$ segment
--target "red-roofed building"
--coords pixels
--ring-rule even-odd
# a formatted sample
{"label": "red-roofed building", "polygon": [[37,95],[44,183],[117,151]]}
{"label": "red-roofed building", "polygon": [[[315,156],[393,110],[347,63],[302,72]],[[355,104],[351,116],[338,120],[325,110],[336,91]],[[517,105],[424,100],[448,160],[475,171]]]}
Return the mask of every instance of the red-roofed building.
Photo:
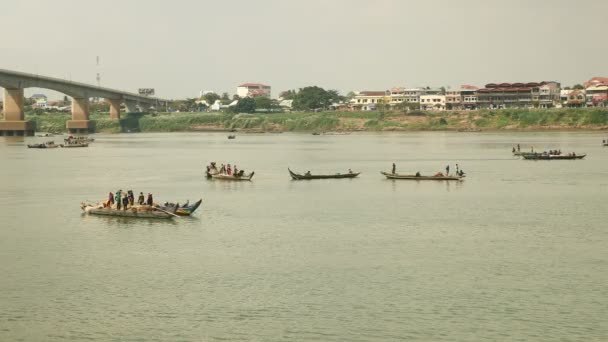
{"label": "red-roofed building", "polygon": [[608,78],[606,77],[594,77],[584,83],[583,84],[585,88],[593,86],[604,86],[602,85],[608,86]]}
{"label": "red-roofed building", "polygon": [[271,87],[267,85],[256,83],[246,83],[238,86],[236,93],[239,97],[243,98],[248,97],[256,97],[260,96],[271,97]]}

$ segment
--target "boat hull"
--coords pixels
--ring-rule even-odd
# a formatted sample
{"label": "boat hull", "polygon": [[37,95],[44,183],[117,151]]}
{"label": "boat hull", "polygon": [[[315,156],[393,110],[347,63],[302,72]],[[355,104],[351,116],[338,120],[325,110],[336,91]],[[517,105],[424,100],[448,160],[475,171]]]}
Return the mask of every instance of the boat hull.
{"label": "boat hull", "polygon": [[293,180],[305,180],[326,179],[338,179],[353,178],[357,177],[360,173],[348,173],[344,174],[324,175],[303,175],[295,173],[288,169],[290,175]]}
{"label": "boat hull", "polygon": [[539,154],[535,155],[523,155],[523,158],[527,160],[571,160],[582,159],[587,155],[585,154],[573,156],[565,155],[542,155]]}
{"label": "boat hull", "polygon": [[[202,203],[202,199],[191,205],[178,207],[175,212],[176,215],[183,216],[190,216],[193,212],[197,210]],[[160,208],[164,210],[169,211],[173,210],[173,206],[160,206]]]}
{"label": "boat hull", "polygon": [[125,210],[120,210],[109,208],[100,208],[88,207],[84,209],[86,213],[93,215],[113,216],[118,217],[144,218],[165,219],[172,219],[174,216],[167,213],[155,210],[148,210],[142,211],[136,210],[132,208]]}
{"label": "boat hull", "polygon": [[395,174],[384,172],[380,172],[389,179],[411,180],[424,181],[451,181],[449,180],[457,181],[461,181],[466,177],[462,176],[423,176],[409,175]]}
{"label": "boat hull", "polygon": [[211,178],[215,180],[232,181],[251,181],[252,178],[254,174],[254,172],[252,172],[248,175],[240,176],[229,175],[223,174],[213,174],[212,173]]}
{"label": "boat hull", "polygon": [[59,145],[63,148],[69,148],[84,147],[88,147],[88,143],[71,143],[67,144],[61,144]]}

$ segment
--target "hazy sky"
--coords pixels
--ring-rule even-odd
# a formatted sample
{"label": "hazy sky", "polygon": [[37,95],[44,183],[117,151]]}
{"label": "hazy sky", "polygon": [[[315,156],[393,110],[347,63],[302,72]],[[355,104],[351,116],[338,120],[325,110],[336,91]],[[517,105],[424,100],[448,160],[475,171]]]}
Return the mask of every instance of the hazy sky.
{"label": "hazy sky", "polygon": [[[236,85],[246,82],[259,82],[271,85],[274,98],[280,91],[311,85],[337,89],[344,93],[350,90],[381,90],[396,86],[457,86],[461,84],[483,85],[492,82],[557,80],[568,86],[596,76],[608,76],[608,0],[571,1],[567,0],[518,1],[464,0],[425,1],[387,0],[217,0],[213,1],[197,0],[102,0],[16,0],[4,5],[0,11],[0,27],[3,33],[0,57],[0,68],[31,72],[95,84],[96,72],[101,72],[101,85],[133,91],[140,87],[154,87],[158,96],[170,98],[195,97],[200,90],[234,93]],[[101,66],[96,67],[96,56],[100,56]]]}

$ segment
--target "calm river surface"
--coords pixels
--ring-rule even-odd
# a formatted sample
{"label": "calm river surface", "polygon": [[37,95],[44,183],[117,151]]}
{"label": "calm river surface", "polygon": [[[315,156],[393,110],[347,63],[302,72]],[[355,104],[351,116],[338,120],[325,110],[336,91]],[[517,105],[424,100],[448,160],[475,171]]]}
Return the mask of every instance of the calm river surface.
{"label": "calm river surface", "polygon": [[[608,341],[608,148],[600,147],[606,133],[438,133],[361,134],[325,136],[305,134],[238,134],[236,140],[228,140],[225,133],[95,135],[96,141],[87,149],[32,150],[24,146],[44,138],[0,138],[0,341],[203,341],[226,340],[261,341]],[[81,200],[100,200],[119,189],[154,193],[156,201],[205,200],[193,217],[166,221],[143,221],[81,215]],[[432,174],[458,162],[469,177],[461,183],[400,181],[385,180],[378,172],[389,169],[394,160],[398,172]],[[251,183],[225,183],[203,179],[203,167],[210,161],[229,163],[257,172]],[[583,161],[523,161],[510,156],[513,143],[539,150],[552,148],[589,154]],[[286,167],[302,172],[362,171],[360,178],[349,180],[290,181]]]}

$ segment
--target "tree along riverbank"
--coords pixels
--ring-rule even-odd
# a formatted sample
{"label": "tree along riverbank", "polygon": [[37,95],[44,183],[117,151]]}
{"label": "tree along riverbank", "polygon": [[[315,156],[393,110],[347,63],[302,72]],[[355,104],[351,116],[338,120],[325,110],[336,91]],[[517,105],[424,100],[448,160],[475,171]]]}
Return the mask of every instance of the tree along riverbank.
{"label": "tree along riverbank", "polygon": [[[469,130],[570,130],[574,129],[591,130],[608,129],[608,108],[566,108],[562,109],[515,109],[431,112],[413,111],[407,113],[399,112],[345,112],[250,114],[205,113],[173,113],[123,114],[122,120],[111,120],[108,113],[91,113],[91,120],[96,120],[96,131],[107,133],[132,132],[174,132],[197,131],[222,131],[281,132],[378,131]],[[65,122],[71,119],[70,113],[45,113],[39,114],[27,113],[25,119],[36,121],[38,132],[65,132]]]}

